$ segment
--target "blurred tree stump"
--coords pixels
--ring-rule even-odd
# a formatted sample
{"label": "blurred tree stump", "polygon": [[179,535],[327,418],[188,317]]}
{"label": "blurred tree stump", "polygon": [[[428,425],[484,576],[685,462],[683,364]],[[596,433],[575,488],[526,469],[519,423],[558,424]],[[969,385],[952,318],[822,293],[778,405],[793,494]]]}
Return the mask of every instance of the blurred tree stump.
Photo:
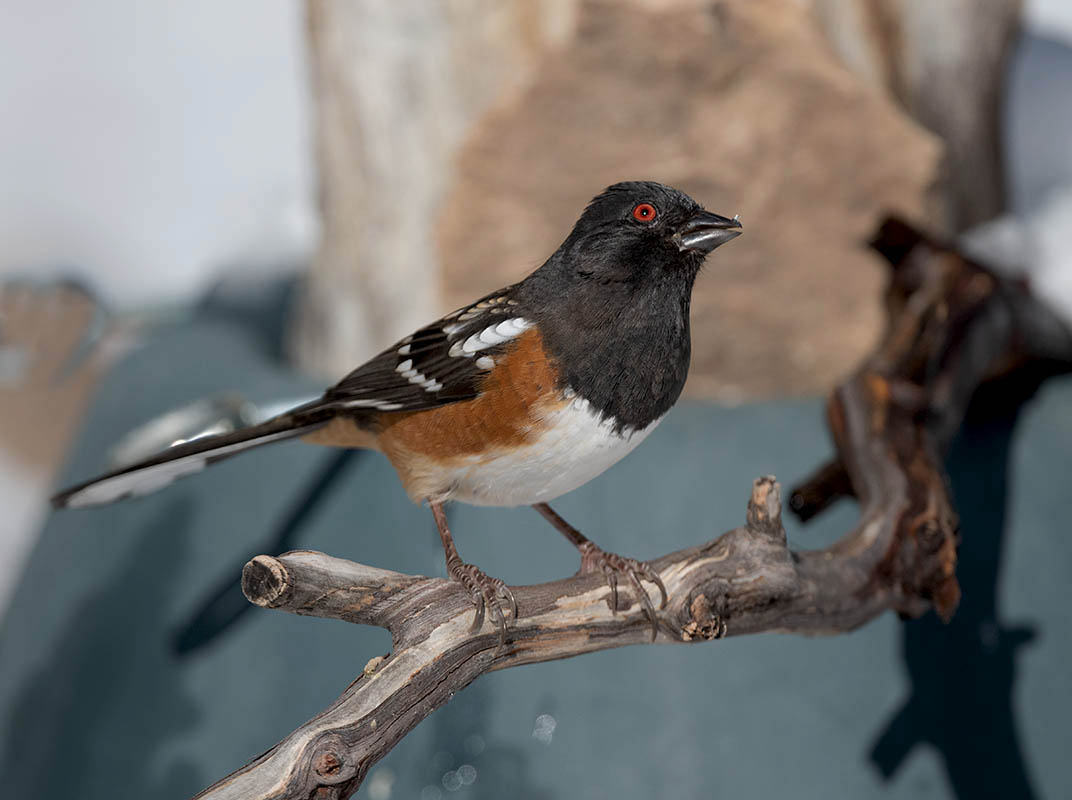
{"label": "blurred tree stump", "polygon": [[718,259],[717,278],[699,282],[694,300],[694,360],[689,393],[725,402],[826,391],[862,358],[880,334],[879,270],[858,243],[889,208],[921,220],[938,233],[958,231],[999,214],[1004,206],[1000,111],[1005,60],[1018,27],[1020,0],[907,2],[888,0],[458,0],[443,3],[306,0],[324,235],[292,327],[291,350],[301,367],[333,379],[440,312],[520,277],[543,261],[560,242],[579,209],[604,186],[622,179],[651,178],[682,187],[713,208],[740,215],[757,235]]}
{"label": "blurred tree stump", "polygon": [[[625,177],[652,178],[680,187],[718,213],[739,214],[749,232],[748,241],[715,255],[697,282],[692,299],[693,352],[687,393],[731,404],[762,397],[825,393],[857,365],[881,334],[881,264],[861,245],[888,209],[926,217],[942,233],[942,146],[886,96],[866,86],[841,65],[806,7],[794,0],[726,0],[716,3],[613,3],[580,1],[575,36],[544,59],[529,85],[479,118],[459,150],[459,166],[437,228],[449,306],[456,306],[494,286],[511,282],[551,253],[594,190]],[[481,219],[481,232],[474,236],[473,219]]]}
{"label": "blurred tree stump", "polygon": [[311,0],[308,7],[324,236],[291,337],[300,365],[336,379],[377,350],[446,309],[515,281],[542,262],[563,239],[580,209],[604,186],[626,178],[656,179],[683,188],[714,210],[741,215],[751,234],[743,245],[719,254],[693,294],[693,361],[688,393],[725,402],[826,391],[864,357],[880,333],[880,264],[860,244],[888,208],[922,218],[943,233],[943,146],[886,95],[868,86],[840,63],[807,6],[795,0],[528,0],[389,4]]}

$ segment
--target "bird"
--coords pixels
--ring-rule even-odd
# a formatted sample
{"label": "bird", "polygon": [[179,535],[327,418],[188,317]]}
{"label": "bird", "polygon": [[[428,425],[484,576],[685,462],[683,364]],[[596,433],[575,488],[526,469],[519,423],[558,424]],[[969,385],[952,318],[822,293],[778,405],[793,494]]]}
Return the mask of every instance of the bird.
{"label": "bird", "polygon": [[491,293],[406,336],[345,376],[317,398],[261,423],[232,432],[196,438],[61,491],[51,499],[55,508],[93,506],[148,493],[216,462],[252,448],[296,437],[313,444],[377,450],[388,458],[410,498],[430,507],[444,550],[448,576],[461,585],[475,607],[472,631],[480,630],[489,614],[505,642],[507,610],[516,622],[519,608],[508,585],[460,558],[443,506],[452,501],[481,506],[531,506],[581,552],[581,573],[602,572],[611,592],[611,609],[618,610],[618,577],[627,581],[657,636],[657,616],[642,580],[658,588],[662,609],[668,600],[662,580],[648,564],[603,550],[556,513],[548,503],[586,483],[626,456],[651,433],[677,401],[686,382],[691,354],[690,305],[694,283],[708,254],[742,233],[741,220],[709,212],[681,190],[649,180],[614,183],[590,201],[563,242],[541,266],[518,282]]}

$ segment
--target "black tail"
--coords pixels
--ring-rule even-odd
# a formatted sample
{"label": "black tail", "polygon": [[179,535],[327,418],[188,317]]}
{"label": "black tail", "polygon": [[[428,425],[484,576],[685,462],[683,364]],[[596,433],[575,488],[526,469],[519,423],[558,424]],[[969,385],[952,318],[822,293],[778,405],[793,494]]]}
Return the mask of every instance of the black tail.
{"label": "black tail", "polygon": [[256,425],[230,433],[203,437],[168,448],[157,455],[131,465],[126,466],[64,490],[50,500],[55,508],[92,506],[110,503],[129,497],[151,493],[182,477],[201,471],[208,465],[253,448],[274,442],[304,435],[324,425],[332,415],[330,410],[321,406],[298,408]]}

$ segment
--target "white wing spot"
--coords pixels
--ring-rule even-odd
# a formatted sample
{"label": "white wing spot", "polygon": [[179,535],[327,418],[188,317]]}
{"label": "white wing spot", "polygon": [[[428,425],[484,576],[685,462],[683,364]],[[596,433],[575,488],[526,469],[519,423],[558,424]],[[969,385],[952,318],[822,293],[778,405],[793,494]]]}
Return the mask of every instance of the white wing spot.
{"label": "white wing spot", "polygon": [[470,355],[481,350],[501,343],[507,340],[508,337],[503,337],[499,336],[495,333],[494,328],[489,327],[481,331],[470,336],[463,344],[463,351]]}
{"label": "white wing spot", "polygon": [[475,363],[478,368],[486,370],[493,368],[495,365],[494,359],[488,356],[480,356]]}
{"label": "white wing spot", "polygon": [[511,338],[515,337],[519,335],[529,328],[533,324],[523,318],[518,317],[506,320],[496,325],[495,330],[497,334]]}
{"label": "white wing spot", "polygon": [[412,359],[407,359],[397,365],[396,370],[398,372],[404,374],[408,371],[410,371],[413,365]]}
{"label": "white wing spot", "polygon": [[397,353],[400,355],[410,355],[410,344],[406,344],[398,348]]}
{"label": "white wing spot", "polygon": [[380,410],[388,411],[401,409],[404,406],[400,403],[387,402],[377,399],[362,399],[358,400],[352,400],[345,403],[344,406],[349,407],[362,407],[373,408]]}
{"label": "white wing spot", "polygon": [[502,343],[516,337],[529,328],[533,324],[522,318],[518,317],[509,319],[484,329],[472,335],[463,343],[460,354],[470,355],[479,351]]}

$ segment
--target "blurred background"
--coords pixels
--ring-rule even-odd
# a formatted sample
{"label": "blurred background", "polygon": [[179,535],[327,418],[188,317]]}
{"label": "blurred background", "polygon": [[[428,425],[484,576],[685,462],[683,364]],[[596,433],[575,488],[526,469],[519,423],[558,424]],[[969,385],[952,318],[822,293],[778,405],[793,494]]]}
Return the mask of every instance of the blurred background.
{"label": "blurred background", "polygon": [[[304,547],[404,572],[444,573],[431,515],[409,503],[383,459],[288,444],[230,462],[154,496],[104,509],[49,514],[52,489],[201,429],[242,424],[318,390],[417,325],[533,270],[555,248],[589,198],[616,180],[653,179],[676,185],[719,214],[740,214],[747,234],[711,258],[693,297],[694,353],[686,401],[633,457],[561,502],[561,513],[610,550],[647,559],[739,524],[753,477],[774,472],[787,488],[828,458],[821,397],[869,351],[882,325],[883,264],[863,243],[890,210],[960,243],[994,268],[1020,275],[1072,324],[1072,5],[1062,0],[443,0],[326,0],[164,4],[43,1],[0,5],[0,745],[0,775],[16,797],[59,797],[188,796],[262,752],[333,699],[389,641],[385,632],[249,609],[236,585],[242,563],[254,554]],[[1072,642],[1063,611],[1072,556],[1063,488],[1072,472],[1072,383],[1054,379],[1024,409],[970,417],[948,460],[964,531],[959,575],[966,597],[952,625],[887,618],[835,640],[761,636],[693,648],[642,648],[487,675],[424,723],[372,772],[359,797],[775,797],[1069,797],[1072,697],[1066,677]],[[531,511],[454,508],[461,553],[511,584],[553,579],[576,569],[574,553]],[[855,510],[847,500],[813,524],[788,531],[796,547],[820,547],[848,530]]]}

